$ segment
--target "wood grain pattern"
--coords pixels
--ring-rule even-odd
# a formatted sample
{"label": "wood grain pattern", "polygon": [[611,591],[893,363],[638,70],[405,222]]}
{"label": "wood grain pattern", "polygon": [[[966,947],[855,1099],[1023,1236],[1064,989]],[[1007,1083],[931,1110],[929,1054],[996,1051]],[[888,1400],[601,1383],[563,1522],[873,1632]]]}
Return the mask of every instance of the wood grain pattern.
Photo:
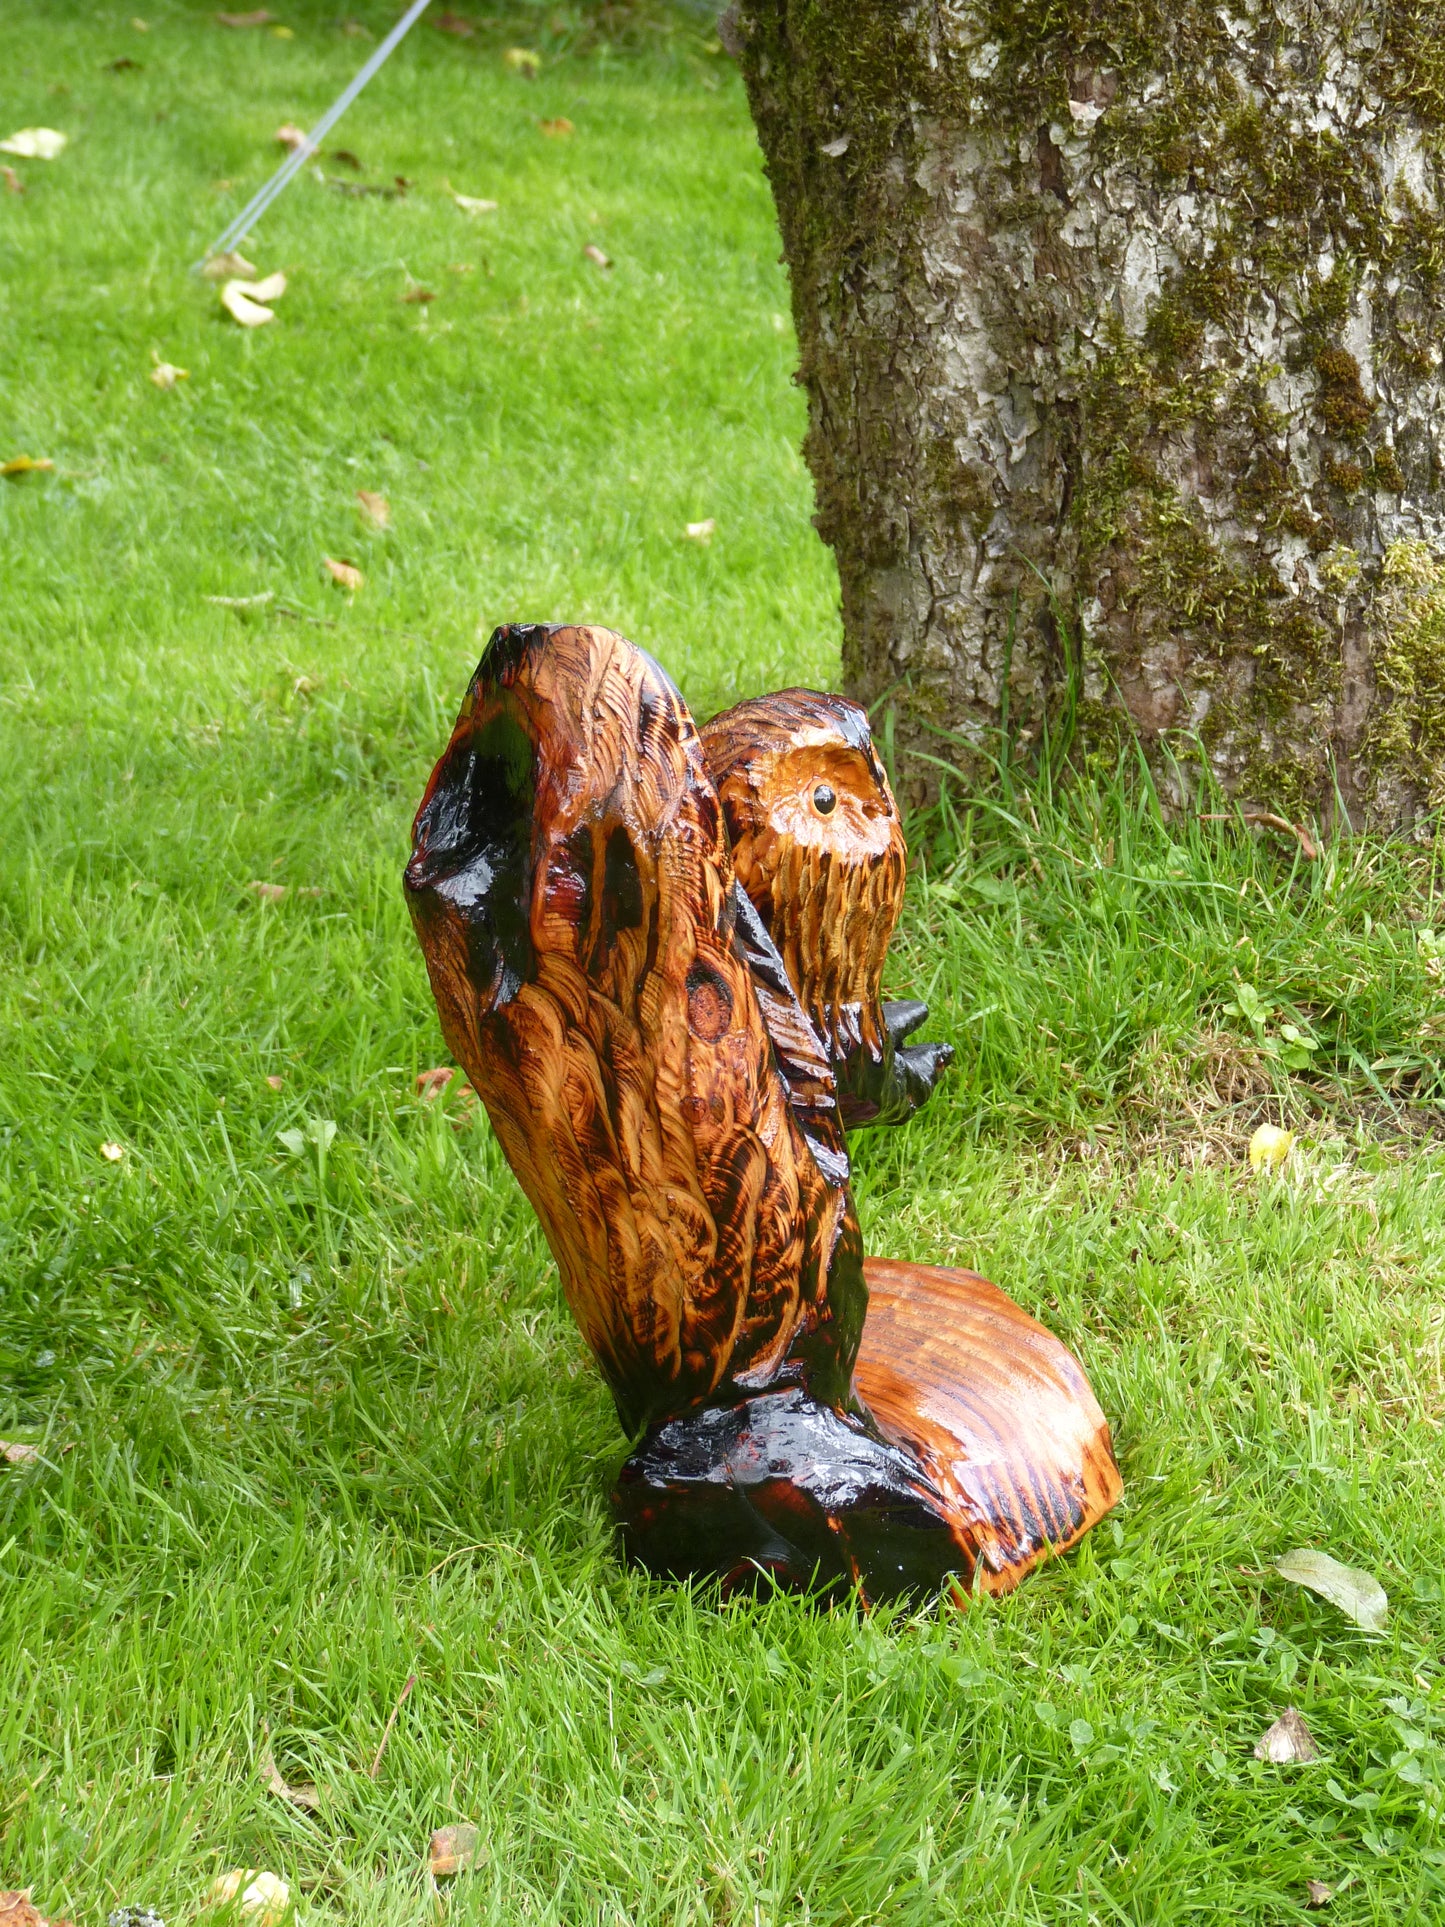
{"label": "wood grain pattern", "polygon": [[832,1139],[816,1157],[779,1076],[748,964],[733,941],[738,911],[729,846],[693,722],[670,680],[641,652],[607,630],[540,625],[504,627],[493,636],[418,812],[405,886],[446,1037],[483,1101],[506,1154],[545,1229],[571,1308],[613,1391],[625,1427],[805,1367],[823,1397],[845,1400],[865,1302],[841,1129],[814,1108],[813,1132]]}
{"label": "wood grain pattern", "polygon": [[1064,1551],[1115,1504],[1123,1491],[1106,1420],[1080,1367],[1066,1347],[992,1284],[970,1271],[871,1258],[864,1262],[870,1305],[854,1376],[857,1391],[882,1436],[910,1453],[947,1508],[980,1590],[1006,1591],[1048,1551]]}
{"label": "wood grain pattern", "polygon": [[829,1060],[844,1125],[902,1122],[926,1101],[953,1056],[951,1045],[905,1042],[927,1018],[926,1004],[882,1002],[881,987],[887,949],[901,910],[906,877],[906,852],[899,813],[864,711],[848,699],[803,688],[738,704],[703,727],[702,741],[708,772],[718,788],[738,879],[784,959],[785,970]]}
{"label": "wood grain pattern", "polygon": [[950,1574],[995,1591],[1080,1535],[1119,1495],[1107,1428],[1079,1367],[1059,1342],[973,1274],[862,1259],[839,1097],[899,1117],[929,1095],[947,1047],[903,1045],[925,1007],[881,1003],[881,972],[904,881],[902,829],[860,711],[838,699],[800,690],[731,711],[700,736],[672,682],[644,653],[605,629],[513,624],[495,631],[417,814],[405,888],[443,1026],[544,1229],[573,1312],[611,1388],[625,1430],[646,1433],[624,1466],[613,1501],[625,1550],[658,1573],[714,1573],[731,1585],[768,1573],[791,1585],[840,1584],[870,1597],[941,1585]]}
{"label": "wood grain pattern", "polygon": [[878,1055],[884,1047],[880,989],[886,953],[902,907],[907,856],[900,817],[885,771],[873,748],[866,713],[846,698],[804,689],[790,689],[736,706],[714,718],[701,732],[706,763],[721,798],[738,878],[776,943],[804,1009],[835,1059],[847,1058],[862,1044]]}

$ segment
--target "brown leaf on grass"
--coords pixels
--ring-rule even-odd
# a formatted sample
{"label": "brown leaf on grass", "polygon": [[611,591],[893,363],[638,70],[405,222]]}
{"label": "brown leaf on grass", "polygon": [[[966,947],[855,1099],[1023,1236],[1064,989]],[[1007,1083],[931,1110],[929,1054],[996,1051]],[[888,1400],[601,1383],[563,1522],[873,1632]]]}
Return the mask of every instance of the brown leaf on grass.
{"label": "brown leaf on grass", "polygon": [[541,133],[551,138],[565,138],[574,132],[574,124],[566,117],[543,118],[538,122]]}
{"label": "brown leaf on grass", "polygon": [[470,1869],[481,1854],[479,1828],[469,1823],[457,1823],[434,1831],[430,1840],[428,1870],[434,1879],[449,1877]]}
{"label": "brown leaf on grass", "polygon": [[[35,1462],[39,1457],[38,1447],[25,1442],[0,1440],[0,1461],[12,1465],[21,1465]],[[4,1896],[0,1894],[0,1927],[7,1927],[3,1907]]]}
{"label": "brown leaf on grass", "polygon": [[437,30],[459,38],[473,37],[477,30],[475,25],[465,17],[448,10],[441,13],[433,18],[430,24]]}
{"label": "brown leaf on grass", "polygon": [[0,464],[0,477],[15,479],[31,473],[53,470],[54,464],[50,458],[33,458],[27,455],[19,455]]}
{"label": "brown leaf on grass", "polygon": [[1278,1765],[1310,1762],[1319,1758],[1319,1749],[1302,1715],[1294,1707],[1287,1707],[1282,1715],[1261,1737],[1253,1749],[1256,1759]]}
{"label": "brown leaf on grass", "polygon": [[1331,1901],[1334,1891],[1328,1884],[1315,1879],[1308,1879],[1306,1883],[1306,1905],[1312,1909],[1324,1908]]}
{"label": "brown leaf on grass", "polygon": [[504,67],[510,72],[518,74],[527,79],[534,79],[542,67],[542,56],[534,50],[516,47],[511,47],[504,52],[502,58]]}
{"label": "brown leaf on grass", "polygon": [[257,271],[250,262],[237,252],[226,252],[210,258],[202,268],[203,277],[214,282],[238,277],[243,278],[253,278]]}
{"label": "brown leaf on grass", "polygon": [[259,902],[272,903],[282,901],[288,893],[288,886],[260,880],[252,880],[246,886],[257,898]]}
{"label": "brown leaf on grass", "polygon": [[106,70],[113,72],[142,71],[142,64],[129,57],[122,57],[106,64]]}
{"label": "brown leaf on grass", "polygon": [[424,1102],[435,1102],[443,1096],[457,1072],[453,1066],[441,1066],[419,1073],[416,1079],[417,1095]]}
{"label": "brown leaf on grass", "polygon": [[284,1088],[285,1078],[277,1074],[268,1074],[265,1078],[266,1085],[273,1091],[278,1092]]}
{"label": "brown leaf on grass", "polygon": [[306,131],[294,123],[285,122],[276,131],[275,140],[289,151],[294,151],[305,144],[307,137]]}
{"label": "brown leaf on grass", "polygon": [[404,304],[427,305],[437,298],[435,292],[423,287],[416,287],[406,291],[400,298]]}
{"label": "brown leaf on grass", "polygon": [[325,567],[336,585],[350,592],[358,591],[364,585],[364,576],[361,570],[349,561],[324,555],[322,559]]}
{"label": "brown leaf on grass", "polygon": [[302,1809],[313,1812],[319,1810],[322,1798],[317,1788],[310,1784],[289,1785],[276,1767],[268,1735],[259,1763],[260,1776],[268,1792]]}
{"label": "brown leaf on grass", "polygon": [[594,244],[589,243],[584,246],[582,251],[585,257],[596,265],[599,269],[606,270],[610,269],[613,265],[612,261],[601,248]]}
{"label": "brown leaf on grass", "polygon": [[0,1891],[0,1927],[70,1927],[70,1923],[62,1920],[48,1921],[33,1905],[30,1898],[31,1889]]}
{"label": "brown leaf on grass", "polygon": [[274,17],[269,9],[261,8],[242,13],[234,12],[217,12],[215,16],[216,21],[223,26],[234,29],[253,28],[263,26],[272,21]]}
{"label": "brown leaf on grass", "polygon": [[350,150],[344,149],[329,150],[328,158],[357,172],[361,171],[363,165],[359,157]]}
{"label": "brown leaf on grass", "polygon": [[0,174],[4,179],[6,192],[15,195],[23,195],[26,191],[24,185],[15,169],[6,164],[0,167]]}
{"label": "brown leaf on grass", "polygon": [[381,493],[359,488],[356,493],[365,520],[373,529],[384,530],[391,526],[391,512],[388,499]]}

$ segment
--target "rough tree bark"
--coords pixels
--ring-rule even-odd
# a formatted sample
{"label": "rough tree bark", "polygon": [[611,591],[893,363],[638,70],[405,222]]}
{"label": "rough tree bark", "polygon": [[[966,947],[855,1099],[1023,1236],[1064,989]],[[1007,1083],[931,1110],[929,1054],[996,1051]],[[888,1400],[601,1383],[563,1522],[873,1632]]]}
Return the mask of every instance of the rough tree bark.
{"label": "rough tree bark", "polygon": [[723,27],[741,62],[780,217],[811,417],[807,442],[821,532],[839,559],[849,692],[895,717],[898,778],[913,798],[929,787],[924,751],[973,767],[1009,733],[1029,743],[1045,721],[1097,742],[1126,718],[1152,750],[1165,784],[1188,784],[1202,757],[1229,794],[1275,810],[1331,816],[1338,795],[1354,825],[1423,828],[1445,785],[1445,0],[1291,0],[1220,7],[1215,0],[737,0]]}

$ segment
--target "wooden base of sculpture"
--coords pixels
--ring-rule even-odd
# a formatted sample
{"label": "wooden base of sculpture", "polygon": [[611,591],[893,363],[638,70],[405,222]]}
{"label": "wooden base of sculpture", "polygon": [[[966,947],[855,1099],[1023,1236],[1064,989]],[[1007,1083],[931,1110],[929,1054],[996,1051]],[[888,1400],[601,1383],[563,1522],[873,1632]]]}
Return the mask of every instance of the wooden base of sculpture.
{"label": "wooden base of sculpture", "polygon": [[1122,1489],[1105,1419],[1076,1361],[1064,1346],[995,1287],[969,1271],[868,1259],[869,1312],[854,1373],[860,1411],[840,1415],[796,1387],[679,1416],[653,1428],[623,1468],[612,1501],[627,1556],[660,1575],[716,1574],[729,1590],[766,1583],[811,1590],[855,1589],[865,1599],[938,1589],[953,1576],[966,1591],[1006,1592],[1041,1561],[1072,1546],[1116,1501]]}
{"label": "wooden base of sculpture", "polygon": [[518,624],[495,632],[417,814],[405,888],[447,1040],[482,1099],[508,1161],[542,1222],[570,1306],[611,1388],[626,1433],[643,1439],[624,1467],[614,1500],[624,1550],[657,1574],[856,1588],[866,1597],[935,1589],[949,1580],[996,1592],[1077,1539],[1120,1495],[1107,1424],[1067,1349],[993,1287],[968,1272],[863,1259],[844,1126],[903,1123],[928,1097],[952,1056],[947,1045],[909,1042],[927,1009],[880,998],[885,953],[903,898],[905,851],[899,814],[862,710],[840,698],[798,689],[739,706],[698,732],[677,690],[647,655],[605,629]]}

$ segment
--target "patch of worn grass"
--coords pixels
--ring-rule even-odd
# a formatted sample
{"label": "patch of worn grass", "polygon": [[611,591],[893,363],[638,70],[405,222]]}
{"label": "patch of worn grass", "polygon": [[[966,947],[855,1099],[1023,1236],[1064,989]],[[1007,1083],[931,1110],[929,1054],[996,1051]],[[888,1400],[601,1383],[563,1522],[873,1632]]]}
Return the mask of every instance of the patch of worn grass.
{"label": "patch of worn grass", "polygon": [[[414,1096],[441,1045],[397,887],[411,810],[487,627],[500,618],[583,614],[616,623],[672,666],[697,709],[836,670],[835,584],[810,529],[775,232],[738,85],[684,20],[623,46],[521,15],[459,42],[421,29],[337,136],[407,199],[357,201],[299,181],[252,254],[294,276],[275,326],[243,337],[181,269],[271,165],[274,125],[315,115],[360,57],[323,6],[288,8],[294,40],[222,32],[199,6],[106,11],[21,0],[7,13],[3,114],[72,130],[73,149],[0,206],[4,450],[52,456],[57,471],[0,490],[0,1435],[38,1444],[37,1464],[0,1470],[0,1878],[89,1927],[124,1900],[185,1921],[218,1868],[267,1865],[291,1880],[303,1917],[389,1924],[435,1917],[420,1865],[433,1826],[476,1821],[486,1852],[443,1902],[458,1921],[881,1923],[1303,1921],[1306,1878],[1336,1886],[1335,1921],[1433,1921],[1445,1898],[1440,1475],[1445,1331],[1445,1167],[1428,1131],[1439,1094],[1439,916],[1430,854],[1335,846],[1313,865],[1228,823],[1167,823],[1128,772],[947,803],[924,825],[895,982],[929,995],[960,1062],[928,1112],[905,1131],[859,1138],[856,1181],[871,1249],[982,1268],[1077,1347],[1116,1426],[1128,1497],[1081,1549],[1004,1601],[869,1617],[653,1585],[615,1564],[605,1494],[623,1447],[538,1235],[485,1125]],[[1392,1598],[1389,1629],[1368,1636],[1271,1573],[1270,1560],[1300,1543],[1374,1569]],[[1247,1105],[1281,1107],[1303,1136],[1280,1176],[1246,1175]],[[1286,1703],[1303,1709],[1325,1757],[1307,1769],[1262,1766],[1251,1747]],[[257,1769],[268,1731],[282,1774],[324,1789],[314,1816],[269,1795]],[[350,555],[368,578],[351,603],[325,586],[321,553]],[[393,532],[365,534],[354,489],[388,493]],[[508,76],[500,49],[541,41],[542,79]],[[168,394],[146,381],[152,348],[192,374]],[[1307,1076],[1282,1061],[1287,1021],[1315,1042]],[[442,181],[503,204],[472,226]],[[202,600],[270,591],[250,618]],[[719,523],[707,549],[680,535],[705,514]]]}

